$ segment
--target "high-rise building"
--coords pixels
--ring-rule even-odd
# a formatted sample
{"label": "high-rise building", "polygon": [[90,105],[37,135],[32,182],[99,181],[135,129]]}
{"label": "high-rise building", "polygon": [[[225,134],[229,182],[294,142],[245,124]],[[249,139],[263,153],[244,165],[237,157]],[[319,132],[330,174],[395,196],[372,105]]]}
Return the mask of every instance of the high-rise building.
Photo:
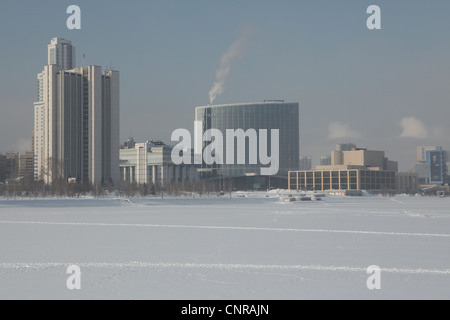
{"label": "high-rise building", "polygon": [[447,182],[448,178],[447,176],[448,166],[447,167],[448,153],[440,146],[418,146],[417,149],[417,162],[415,166],[415,172],[417,173],[418,177],[419,184],[424,185],[433,184],[437,185],[441,185]]}
{"label": "high-rise building", "polygon": [[300,159],[299,166],[300,170],[311,170],[312,168],[312,157],[310,156],[301,156]]}
{"label": "high-rise building", "polygon": [[[56,178],[75,178],[79,181],[94,183],[118,183],[119,179],[119,72],[110,70],[103,73],[100,66],[88,66],[64,70],[63,66],[71,66],[75,59],[67,52],[72,51],[70,42],[63,43],[52,40],[49,49],[49,62],[55,62],[60,63],[46,65],[42,73],[38,75],[38,81],[39,93],[38,100],[34,105],[35,116],[34,121],[35,178],[50,183]],[[61,58],[56,59],[53,55]]]}
{"label": "high-rise building", "polygon": [[[249,158],[255,156],[261,152],[256,139],[247,135],[243,140],[245,157],[245,164],[238,164],[237,160],[232,164],[225,160],[228,153],[234,152],[236,158],[238,142],[234,144],[235,136],[231,142],[226,140],[226,130],[236,130],[241,129],[245,132],[250,129],[254,129],[257,133],[265,129],[268,133],[267,140],[269,153],[271,149],[269,135],[273,129],[279,130],[279,168],[277,176],[286,178],[289,170],[298,169],[300,155],[299,154],[299,104],[286,102],[277,100],[271,101],[256,103],[245,103],[201,106],[195,107],[195,120],[201,122],[201,132],[195,132],[195,153],[199,155],[208,143],[204,142],[200,146],[198,142],[208,129],[217,129],[223,134],[224,140],[223,164],[215,165],[202,165],[206,169],[210,169],[221,177],[234,177],[254,175],[259,175],[261,167],[265,167],[258,160],[256,164],[250,163]],[[232,142],[234,146],[234,150],[227,149]],[[256,154],[252,154],[251,150],[256,150]]]}
{"label": "high-rise building", "polygon": [[44,164],[44,110],[45,112],[44,103],[44,71],[37,75],[37,100],[34,104],[34,137],[33,141],[34,159],[34,175],[35,179],[42,179],[44,172],[43,166]]}
{"label": "high-rise building", "polygon": [[76,51],[75,46],[73,46],[71,41],[66,40],[62,38],[53,38],[48,46],[48,65],[58,65],[62,70],[71,69],[76,67]]}
{"label": "high-rise building", "polygon": [[[48,83],[49,75],[45,69],[37,75],[37,100],[34,104],[34,137],[33,141],[34,159],[34,175],[35,179],[44,179],[44,176],[48,176],[48,168],[44,168],[44,162],[46,161],[44,149],[45,149],[44,140],[45,136],[46,112],[46,104],[43,99],[48,100],[49,96],[47,90],[50,88]],[[71,69],[76,66],[76,50],[71,41],[66,40],[62,38],[53,38],[48,46],[48,65],[53,65],[60,70]],[[47,80],[47,84],[43,82]]]}

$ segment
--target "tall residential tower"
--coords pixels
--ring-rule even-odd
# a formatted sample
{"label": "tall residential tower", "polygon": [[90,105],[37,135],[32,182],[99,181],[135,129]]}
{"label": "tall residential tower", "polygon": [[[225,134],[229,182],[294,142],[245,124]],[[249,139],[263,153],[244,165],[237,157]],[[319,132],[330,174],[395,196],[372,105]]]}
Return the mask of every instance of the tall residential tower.
{"label": "tall residential tower", "polygon": [[63,69],[63,65],[69,66],[75,59],[66,52],[70,49],[67,44],[58,49],[60,43],[56,43],[53,51],[53,40],[49,47],[49,61],[53,62],[52,52],[62,57],[57,64],[46,65],[42,73],[38,75],[39,91],[39,101],[34,104],[35,110],[34,136],[35,164],[35,179],[50,183],[58,178],[74,178],[78,181],[98,184],[105,183],[117,184],[119,180],[119,72],[110,70],[103,73],[100,66],[90,66],[68,69]]}
{"label": "tall residential tower", "polygon": [[76,67],[76,53],[75,46],[73,46],[71,41],[66,40],[62,38],[53,38],[48,46],[48,65],[59,65],[63,69],[71,69]]}

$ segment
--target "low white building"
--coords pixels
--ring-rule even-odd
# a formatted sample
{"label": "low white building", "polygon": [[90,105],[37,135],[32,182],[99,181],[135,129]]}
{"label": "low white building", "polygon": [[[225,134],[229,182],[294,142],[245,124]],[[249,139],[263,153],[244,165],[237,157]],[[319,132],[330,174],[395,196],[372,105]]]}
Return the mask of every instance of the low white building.
{"label": "low white building", "polygon": [[190,184],[198,179],[197,168],[193,165],[174,165],[171,158],[172,147],[166,145],[160,141],[148,141],[144,143],[135,143],[131,138],[120,148],[120,180],[139,184],[159,184],[164,185],[168,183],[175,182],[188,181]]}

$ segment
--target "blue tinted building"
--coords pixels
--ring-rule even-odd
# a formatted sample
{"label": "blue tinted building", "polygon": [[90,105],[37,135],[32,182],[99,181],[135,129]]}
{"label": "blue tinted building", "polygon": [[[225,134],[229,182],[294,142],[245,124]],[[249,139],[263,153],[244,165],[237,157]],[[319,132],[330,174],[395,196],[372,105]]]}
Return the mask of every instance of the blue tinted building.
{"label": "blue tinted building", "polygon": [[[286,178],[289,170],[297,170],[299,165],[299,103],[290,103],[278,101],[267,101],[255,103],[245,103],[214,105],[199,106],[195,108],[195,120],[201,122],[201,127],[196,134],[196,141],[200,133],[202,136],[209,129],[218,129],[223,133],[224,159],[227,157],[227,146],[230,141],[226,141],[226,129],[241,129],[246,132],[250,129],[254,129],[257,133],[261,129],[267,129],[268,133],[273,129],[279,129],[279,170],[273,177]],[[247,136],[245,140],[245,164],[231,164],[227,163],[207,165],[203,162],[202,167],[203,171],[212,176],[229,177],[247,177],[260,175],[260,170],[264,165],[259,161],[255,164],[251,164],[249,160],[250,153],[256,149],[259,155],[260,150],[259,146],[254,146],[251,139]],[[272,150],[270,133],[268,136],[268,153]],[[211,142],[203,142],[201,146],[203,150]],[[234,152],[235,157],[237,150],[237,140],[235,139]]]}

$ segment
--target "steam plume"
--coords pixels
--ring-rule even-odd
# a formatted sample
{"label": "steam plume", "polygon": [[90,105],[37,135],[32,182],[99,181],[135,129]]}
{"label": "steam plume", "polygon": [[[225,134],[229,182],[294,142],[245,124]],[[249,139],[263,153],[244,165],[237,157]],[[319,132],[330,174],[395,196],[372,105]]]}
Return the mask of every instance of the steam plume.
{"label": "steam plume", "polygon": [[211,105],[218,95],[222,94],[225,90],[225,82],[228,75],[231,69],[231,64],[234,58],[241,56],[244,43],[245,43],[248,33],[249,32],[244,32],[239,38],[232,43],[232,44],[222,56],[220,60],[220,68],[216,72],[216,76],[215,81],[212,87],[209,92],[209,99]]}

